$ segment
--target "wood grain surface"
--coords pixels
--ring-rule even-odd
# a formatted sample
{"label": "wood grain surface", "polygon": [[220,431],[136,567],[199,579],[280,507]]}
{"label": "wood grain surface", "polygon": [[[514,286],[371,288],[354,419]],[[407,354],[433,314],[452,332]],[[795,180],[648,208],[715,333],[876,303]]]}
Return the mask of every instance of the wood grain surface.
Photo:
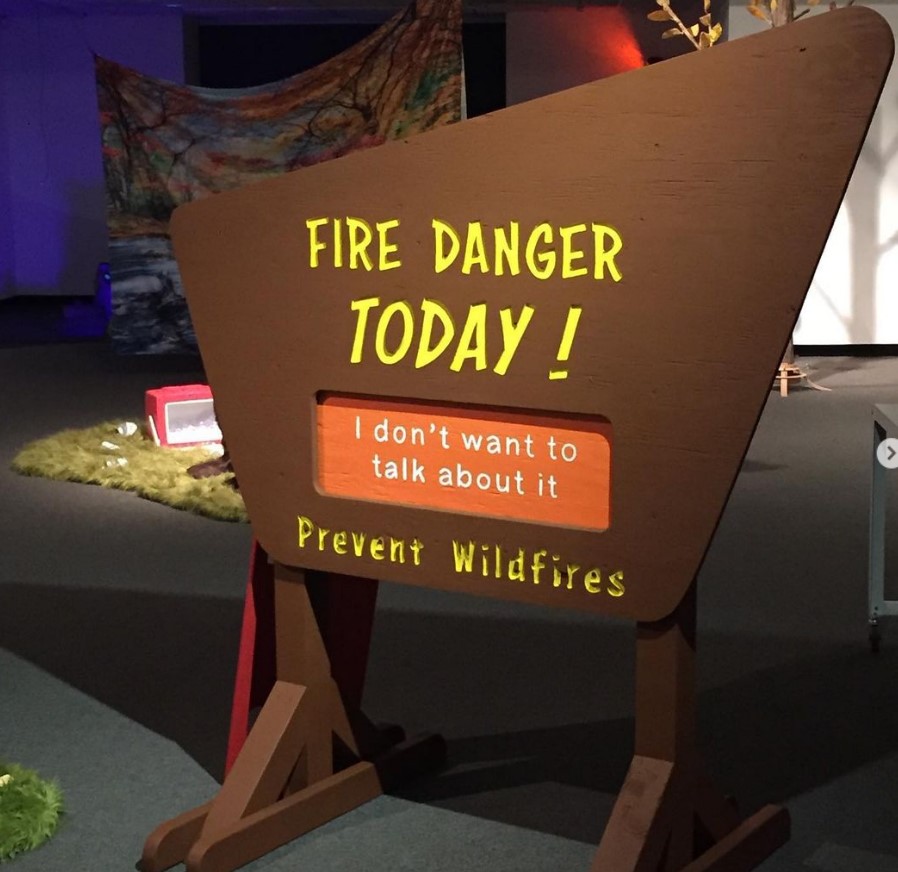
{"label": "wood grain surface", "polygon": [[[258,540],[282,564],[649,620],[671,613],[694,579],[714,534],[846,187],[891,61],[893,36],[883,19],[867,8],[848,8],[597,82],[190,204],[174,213],[173,238],[217,411]],[[318,483],[317,413],[320,396],[331,392],[404,403],[503,409],[545,417],[579,416],[611,422],[610,524],[604,531],[490,515],[333,495]],[[377,559],[391,540],[420,544],[418,561]],[[340,553],[327,544],[337,532],[365,537],[367,551]],[[500,560],[458,569],[457,548]],[[301,517],[315,528],[300,548]]]}

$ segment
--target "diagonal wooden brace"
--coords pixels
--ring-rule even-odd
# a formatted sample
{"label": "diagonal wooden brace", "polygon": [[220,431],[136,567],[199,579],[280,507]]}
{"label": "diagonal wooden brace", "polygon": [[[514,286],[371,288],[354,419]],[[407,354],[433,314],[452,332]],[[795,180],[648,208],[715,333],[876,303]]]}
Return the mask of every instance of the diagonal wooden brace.
{"label": "diagonal wooden brace", "polygon": [[[160,872],[184,861],[189,872],[229,872],[383,793],[382,781],[440,766],[445,758],[445,744],[433,737],[395,744],[404,737],[401,732],[376,743],[371,737],[376,731],[360,712],[348,715],[339,689],[331,677],[329,662],[305,585],[303,573],[276,566],[275,591],[278,678],[223,785],[214,800],[162,824],[148,837],[138,868],[143,872]],[[335,737],[339,738],[342,752],[354,758],[346,767],[334,773]],[[372,760],[359,759],[372,748],[376,748]]]}
{"label": "diagonal wooden brace", "polygon": [[[200,869],[211,863],[221,869],[221,854],[215,847],[222,840],[232,845],[241,840],[240,833],[253,833],[257,821],[261,832],[278,832],[281,841],[246,836],[241,850],[226,853],[234,859],[233,870],[249,860],[235,861],[257,849],[251,860],[331,818],[320,816],[330,807],[338,815],[382,793],[374,764],[365,762],[333,776],[331,730],[344,728],[342,720],[334,725],[328,717],[341,705],[337,689],[331,682],[315,689],[278,680],[272,690],[222,788],[213,801],[163,824],[148,838],[139,867],[144,872],[159,872],[185,860]],[[290,792],[291,778],[302,765],[305,780],[310,785],[283,800],[283,795]],[[319,806],[314,815],[295,811],[306,801],[318,801],[320,794],[330,795],[330,801]],[[282,823],[274,827],[268,822],[269,814]],[[207,855],[218,860],[203,860]]]}

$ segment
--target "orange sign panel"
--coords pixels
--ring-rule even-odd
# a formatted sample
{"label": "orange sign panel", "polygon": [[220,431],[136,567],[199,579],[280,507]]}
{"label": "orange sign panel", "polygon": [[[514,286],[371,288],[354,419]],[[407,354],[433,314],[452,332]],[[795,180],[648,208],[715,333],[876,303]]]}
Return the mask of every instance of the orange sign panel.
{"label": "orange sign panel", "polygon": [[610,521],[611,426],[605,419],[565,416],[546,417],[510,410],[484,409],[329,395],[317,403],[317,467],[319,488],[324,494],[385,503],[437,509],[600,531],[608,528]]}

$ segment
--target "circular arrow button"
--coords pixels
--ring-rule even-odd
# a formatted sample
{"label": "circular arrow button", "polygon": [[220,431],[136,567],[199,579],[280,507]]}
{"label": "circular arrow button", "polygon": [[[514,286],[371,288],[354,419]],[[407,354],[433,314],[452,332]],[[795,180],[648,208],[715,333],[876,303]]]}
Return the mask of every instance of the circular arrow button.
{"label": "circular arrow button", "polygon": [[876,452],[878,462],[884,467],[890,469],[894,469],[898,468],[898,438],[885,438],[878,446]]}

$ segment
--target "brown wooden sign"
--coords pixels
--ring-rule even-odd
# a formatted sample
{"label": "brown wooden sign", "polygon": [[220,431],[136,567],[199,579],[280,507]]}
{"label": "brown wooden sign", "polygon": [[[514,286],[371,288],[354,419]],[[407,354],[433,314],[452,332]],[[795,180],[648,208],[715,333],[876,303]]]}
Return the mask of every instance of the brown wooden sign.
{"label": "brown wooden sign", "polygon": [[849,8],[282,177],[177,210],[173,236],[217,409],[257,536],[271,557],[276,681],[217,797],[158,826],[146,841],[139,869],[158,872],[183,861],[190,872],[228,872],[389,789],[390,785],[445,759],[440,738],[405,739],[401,729],[374,726],[359,709],[365,658],[345,641],[369,638],[378,578],[633,617],[637,623],[634,757],[591,867],[596,872],[717,872],[752,869],[789,837],[789,812],[769,805],[743,820],[703,768],[695,737],[695,577],[722,513],[847,182],[890,63],[893,38],[883,19],[867,9]]}
{"label": "brown wooden sign", "polygon": [[273,179],[177,209],[172,234],[217,411],[258,539],[279,564],[652,620],[671,613],[694,580],[722,513],[845,189],[890,63],[892,43],[889,27],[870,10],[852,8],[825,15]]}

